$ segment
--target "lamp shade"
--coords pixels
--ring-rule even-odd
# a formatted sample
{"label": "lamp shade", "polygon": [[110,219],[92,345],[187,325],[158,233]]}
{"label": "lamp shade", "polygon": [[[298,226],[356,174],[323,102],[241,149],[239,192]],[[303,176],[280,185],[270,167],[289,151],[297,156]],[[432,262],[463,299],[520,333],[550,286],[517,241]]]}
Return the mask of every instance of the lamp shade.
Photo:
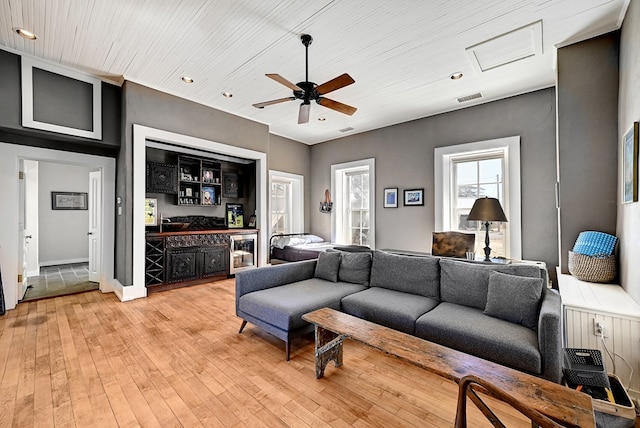
{"label": "lamp shade", "polygon": [[507,219],[498,199],[494,198],[485,197],[476,199],[472,208],[467,218],[468,221],[478,221],[489,222],[494,221],[507,222]]}

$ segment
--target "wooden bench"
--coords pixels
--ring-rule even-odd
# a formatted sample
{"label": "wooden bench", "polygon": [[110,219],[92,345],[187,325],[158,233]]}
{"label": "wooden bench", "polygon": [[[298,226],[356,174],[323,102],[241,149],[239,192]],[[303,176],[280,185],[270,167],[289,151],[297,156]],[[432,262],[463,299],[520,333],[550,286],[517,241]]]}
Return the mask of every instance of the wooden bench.
{"label": "wooden bench", "polygon": [[342,342],[346,339],[354,340],[401,359],[459,384],[460,380],[467,375],[472,375],[485,380],[523,403],[567,427],[594,427],[594,413],[590,396],[549,381],[461,352],[328,308],[324,308],[303,315],[304,320],[315,325],[315,343],[316,379],[324,377],[324,371],[329,361],[334,361],[336,367],[342,366],[343,352]]}

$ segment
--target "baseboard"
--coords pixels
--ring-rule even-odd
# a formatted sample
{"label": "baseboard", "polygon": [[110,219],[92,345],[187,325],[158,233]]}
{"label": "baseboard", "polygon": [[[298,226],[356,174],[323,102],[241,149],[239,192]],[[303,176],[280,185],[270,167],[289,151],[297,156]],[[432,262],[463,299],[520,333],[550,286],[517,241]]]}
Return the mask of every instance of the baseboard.
{"label": "baseboard", "polygon": [[52,266],[59,265],[69,264],[80,263],[88,263],[90,259],[86,258],[79,258],[77,259],[73,259],[59,260],[43,262],[39,263],[40,267]]}
{"label": "baseboard", "polygon": [[135,287],[131,286],[125,286],[121,284],[115,277],[112,281],[113,291],[122,303],[123,302],[141,298],[147,297],[147,292],[146,288],[139,290]]}

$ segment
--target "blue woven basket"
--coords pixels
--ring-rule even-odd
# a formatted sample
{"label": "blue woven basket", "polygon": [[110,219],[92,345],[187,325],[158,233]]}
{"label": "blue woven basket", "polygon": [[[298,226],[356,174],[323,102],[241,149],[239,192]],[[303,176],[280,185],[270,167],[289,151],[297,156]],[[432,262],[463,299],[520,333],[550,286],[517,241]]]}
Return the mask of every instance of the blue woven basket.
{"label": "blue woven basket", "polygon": [[591,256],[608,256],[613,254],[618,238],[612,235],[606,233],[594,231],[585,231],[580,233],[573,248],[573,252],[576,253]]}

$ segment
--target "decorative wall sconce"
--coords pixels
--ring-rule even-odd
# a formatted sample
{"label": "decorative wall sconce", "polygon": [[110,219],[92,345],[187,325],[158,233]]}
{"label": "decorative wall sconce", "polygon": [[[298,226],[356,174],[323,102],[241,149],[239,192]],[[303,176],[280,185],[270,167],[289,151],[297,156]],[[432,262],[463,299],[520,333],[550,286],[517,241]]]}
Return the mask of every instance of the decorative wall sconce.
{"label": "decorative wall sconce", "polygon": [[324,201],[320,202],[320,212],[323,213],[331,213],[333,204],[331,201],[330,193],[328,189],[326,189],[325,192],[325,197]]}

